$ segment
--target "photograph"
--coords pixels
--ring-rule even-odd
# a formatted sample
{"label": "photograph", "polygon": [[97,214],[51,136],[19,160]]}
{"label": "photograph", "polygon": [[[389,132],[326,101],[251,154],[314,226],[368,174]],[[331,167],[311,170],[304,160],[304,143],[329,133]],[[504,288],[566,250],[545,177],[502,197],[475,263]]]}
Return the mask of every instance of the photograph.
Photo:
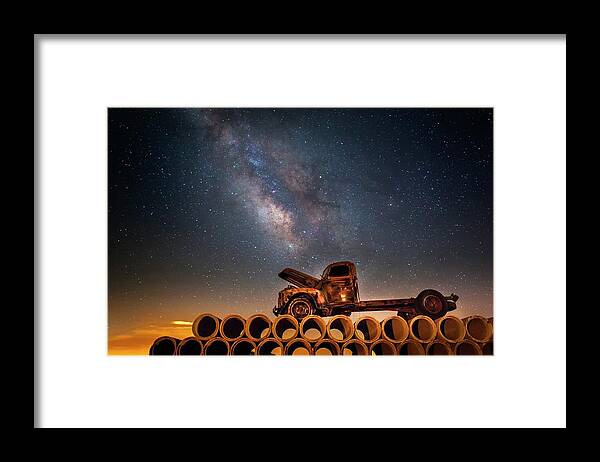
{"label": "photograph", "polygon": [[108,355],[228,355],[282,356],[493,355],[493,145],[494,111],[492,107],[318,107],[108,107],[108,145]]}

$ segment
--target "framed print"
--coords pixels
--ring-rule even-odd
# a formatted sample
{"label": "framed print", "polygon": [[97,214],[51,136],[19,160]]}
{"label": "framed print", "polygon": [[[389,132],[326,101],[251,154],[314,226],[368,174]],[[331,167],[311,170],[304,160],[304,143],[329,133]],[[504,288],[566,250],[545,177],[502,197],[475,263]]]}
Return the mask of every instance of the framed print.
{"label": "framed print", "polygon": [[34,219],[35,287],[34,426],[41,428],[90,427],[244,427],[384,427],[389,428],[566,427],[566,35],[527,36],[163,36],[34,36]]}

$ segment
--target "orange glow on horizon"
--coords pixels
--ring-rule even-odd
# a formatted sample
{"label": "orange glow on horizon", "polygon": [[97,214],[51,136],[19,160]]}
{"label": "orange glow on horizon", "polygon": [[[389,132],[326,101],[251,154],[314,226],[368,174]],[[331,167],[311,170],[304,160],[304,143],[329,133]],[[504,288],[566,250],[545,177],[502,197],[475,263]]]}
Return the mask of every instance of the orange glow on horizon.
{"label": "orange glow on horizon", "polygon": [[116,334],[109,334],[108,341],[108,355],[148,355],[149,349],[156,338],[163,336],[170,336],[181,339],[188,337],[193,335],[191,328],[192,322],[186,321],[171,321],[171,322],[159,324],[151,324],[145,327],[136,327],[129,330],[124,333]]}

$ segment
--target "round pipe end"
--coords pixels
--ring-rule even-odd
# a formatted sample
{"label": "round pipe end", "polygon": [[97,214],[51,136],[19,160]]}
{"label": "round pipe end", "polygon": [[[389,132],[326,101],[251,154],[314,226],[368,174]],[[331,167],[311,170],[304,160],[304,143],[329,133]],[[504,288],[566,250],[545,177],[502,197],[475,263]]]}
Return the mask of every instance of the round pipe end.
{"label": "round pipe end", "polygon": [[229,314],[223,318],[220,324],[219,331],[222,338],[230,342],[233,342],[243,337],[246,325],[246,321],[241,315],[235,314]]}
{"label": "round pipe end", "polygon": [[325,322],[320,316],[310,315],[303,318],[299,326],[299,335],[304,339],[310,342],[317,342],[325,337],[327,331],[327,327]]}
{"label": "round pipe end", "polygon": [[361,340],[353,338],[345,342],[341,348],[342,355],[347,356],[358,356],[369,355],[369,349],[366,343]]}
{"label": "round pipe end", "polygon": [[346,342],[354,336],[354,324],[349,316],[343,315],[338,315],[331,317],[327,325],[327,337],[335,341],[340,342]]}
{"label": "round pipe end", "polygon": [[315,356],[333,356],[341,354],[340,346],[336,341],[326,338],[325,338],[317,342],[316,342],[313,348]]}
{"label": "round pipe end", "polygon": [[200,313],[194,320],[192,326],[192,331],[195,337],[199,338],[201,340],[208,340],[215,337],[219,334],[219,328],[221,320],[216,316],[210,313]]}
{"label": "round pipe end", "polygon": [[388,340],[384,339],[380,339],[375,341],[371,344],[369,348],[369,352],[372,356],[391,355],[397,355],[397,350],[395,344]]}
{"label": "round pipe end", "polygon": [[437,328],[437,338],[448,343],[456,343],[463,340],[466,334],[466,329],[465,325],[461,319],[455,316],[448,315],[435,321]]}
{"label": "round pipe end", "polygon": [[430,318],[423,315],[419,315],[414,317],[410,320],[409,327],[410,337],[417,341],[424,343],[430,343],[436,338],[437,334],[437,326],[434,321]]}
{"label": "round pipe end", "polygon": [[282,342],[286,342],[292,340],[298,336],[299,328],[299,324],[296,318],[290,315],[285,314],[279,316],[273,321],[272,328],[272,333],[273,337]]}
{"label": "round pipe end", "polygon": [[491,337],[492,333],[492,329],[491,325],[486,318],[478,315],[473,315],[463,319],[466,331],[466,338],[470,339],[479,343],[484,343],[488,341]]}
{"label": "round pipe end", "polygon": [[247,338],[255,342],[259,342],[271,335],[271,330],[272,322],[269,317],[261,313],[257,313],[249,317],[246,322],[245,329],[245,334]]}
{"label": "round pipe end", "polygon": [[230,355],[234,356],[247,355],[256,355],[256,350],[257,348],[256,343],[246,338],[241,338],[233,343],[231,347],[231,351]]}
{"label": "round pipe end", "polygon": [[230,346],[228,342],[224,339],[219,337],[214,337],[206,342],[204,346],[204,356],[217,355],[230,355]]}
{"label": "round pipe end", "polygon": [[400,343],[404,341],[408,338],[409,334],[409,327],[407,321],[403,318],[399,316],[391,316],[381,321],[381,337],[393,343]]}
{"label": "round pipe end", "polygon": [[313,349],[310,343],[306,340],[302,338],[296,338],[291,340],[287,343],[285,347],[284,354],[289,356],[296,355],[313,355]]}
{"label": "round pipe end", "polygon": [[200,339],[196,337],[189,337],[182,339],[177,348],[177,355],[184,356],[197,356],[202,355],[203,351],[203,345]]}
{"label": "round pipe end", "polygon": [[149,350],[149,355],[164,355],[171,356],[177,354],[177,349],[180,339],[168,336],[162,336],[156,339],[155,339]]}
{"label": "round pipe end", "polygon": [[361,340],[367,344],[369,344],[379,339],[381,335],[381,326],[379,322],[374,318],[370,316],[366,316],[359,319],[354,323],[354,327],[355,337]]}
{"label": "round pipe end", "polygon": [[398,355],[425,355],[425,349],[422,343],[412,338],[408,338],[397,346]]}
{"label": "round pipe end", "polygon": [[458,356],[463,355],[483,355],[482,350],[479,344],[469,339],[465,339],[456,343],[454,346],[454,354]]}
{"label": "round pipe end", "polygon": [[277,355],[275,356],[283,355],[284,351],[284,347],[283,343],[279,340],[272,337],[270,337],[263,340],[258,344],[257,349],[257,355]]}

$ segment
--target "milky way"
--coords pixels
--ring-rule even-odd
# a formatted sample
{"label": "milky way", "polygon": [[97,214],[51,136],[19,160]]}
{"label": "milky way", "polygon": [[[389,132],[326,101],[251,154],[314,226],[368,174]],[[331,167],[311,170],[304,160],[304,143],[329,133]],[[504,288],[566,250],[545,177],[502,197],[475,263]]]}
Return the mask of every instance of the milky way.
{"label": "milky way", "polygon": [[112,329],[160,320],[188,320],[200,310],[247,313],[271,310],[278,291],[286,285],[276,274],[288,265],[318,276],[328,262],[347,259],[357,262],[362,298],[413,296],[426,287],[459,294],[462,312],[492,313],[492,109],[110,109],[109,114],[109,322]]}
{"label": "milky way", "polygon": [[237,112],[227,111],[207,111],[203,113],[198,126],[209,134],[207,144],[212,147],[212,154],[219,161],[225,173],[224,177],[230,185],[234,196],[245,210],[248,219],[256,221],[262,231],[273,238],[274,250],[293,256],[308,249],[316,240],[321,241],[328,238],[327,232],[335,239],[339,236],[341,220],[338,203],[325,200],[325,193],[316,178],[322,179],[322,175],[318,175],[319,159],[312,158],[285,142],[285,137],[276,138],[268,131],[255,133],[251,126],[239,120]]}

